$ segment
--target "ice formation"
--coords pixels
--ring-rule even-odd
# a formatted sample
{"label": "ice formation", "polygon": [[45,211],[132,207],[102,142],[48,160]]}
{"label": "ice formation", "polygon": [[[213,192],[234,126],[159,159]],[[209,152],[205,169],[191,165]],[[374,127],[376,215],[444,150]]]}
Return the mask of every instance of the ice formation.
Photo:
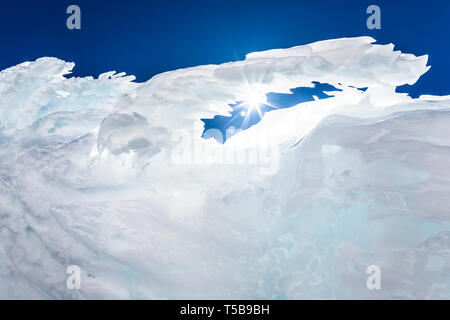
{"label": "ice formation", "polygon": [[[160,74],[143,83],[135,83],[133,77],[109,72],[97,78],[66,78],[74,65],[52,57],[26,62],[0,72],[0,298],[88,299],[99,298],[141,299],[220,298],[269,299],[346,298],[450,298],[450,97],[422,96],[416,99],[394,91],[398,85],[413,84],[428,70],[426,58],[394,51],[392,44],[378,45],[370,36],[323,41],[297,47],[250,53],[243,61],[181,69]],[[230,114],[229,104],[255,97],[264,101],[266,92],[288,92],[292,88],[311,85],[316,80],[343,89],[334,97],[268,113],[258,124],[233,136],[223,145],[202,138],[203,124],[200,119]],[[68,290],[66,283],[68,265],[78,265],[82,272],[81,290]],[[381,270],[381,290],[367,290],[367,266],[376,264]],[[240,152],[242,161],[232,157]]]}

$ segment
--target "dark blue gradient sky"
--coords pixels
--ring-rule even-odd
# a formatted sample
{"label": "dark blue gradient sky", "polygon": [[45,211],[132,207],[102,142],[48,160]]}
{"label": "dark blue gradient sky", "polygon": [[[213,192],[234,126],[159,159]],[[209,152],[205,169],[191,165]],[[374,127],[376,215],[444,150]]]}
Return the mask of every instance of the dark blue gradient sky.
{"label": "dark blue gradient sky", "polygon": [[[43,56],[53,56],[76,63],[74,74],[78,76],[96,75],[111,70],[122,71],[136,75],[138,81],[144,81],[158,73],[184,67],[243,59],[246,53],[254,51],[288,47],[331,38],[367,35],[374,37],[380,43],[394,43],[399,50],[417,55],[429,54],[429,64],[433,68],[412,87],[399,89],[409,92],[414,96],[421,94],[449,94],[449,26],[450,0],[405,1],[363,0],[355,1],[249,0],[168,0],[148,1],[62,0],[16,1],[2,0],[0,7],[0,69]],[[72,4],[80,5],[82,12],[82,30],[71,31],[66,28],[66,7]],[[366,26],[366,9],[371,3],[381,6],[382,30],[368,30]]]}

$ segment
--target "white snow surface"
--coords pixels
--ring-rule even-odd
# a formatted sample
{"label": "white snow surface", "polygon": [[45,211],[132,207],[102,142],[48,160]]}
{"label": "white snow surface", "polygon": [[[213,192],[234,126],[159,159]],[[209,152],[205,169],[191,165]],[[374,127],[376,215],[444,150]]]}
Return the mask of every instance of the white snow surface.
{"label": "white snow surface", "polygon": [[[0,71],[0,298],[5,299],[342,299],[376,298],[397,299],[450,299],[450,96],[423,96],[416,99],[394,91],[398,85],[413,84],[428,70],[427,57],[397,52],[392,44],[378,45],[370,36],[329,40],[291,48],[249,53],[245,60],[216,65],[199,66],[160,74],[143,83],[134,83],[134,77],[110,72],[95,78],[67,78],[75,64],[52,58],[42,58]],[[224,145],[202,138],[203,118],[230,114],[230,104],[256,94],[263,98],[267,92],[288,92],[292,88],[312,85],[312,80],[328,83],[343,90],[333,97],[267,113],[260,123],[231,137]],[[231,150],[258,151],[270,151],[263,162],[220,163],[213,156]],[[78,265],[82,272],[80,291],[66,288],[67,266]],[[381,270],[381,289],[367,290],[368,265],[378,265]],[[203,150],[213,150],[212,158],[205,162]]]}

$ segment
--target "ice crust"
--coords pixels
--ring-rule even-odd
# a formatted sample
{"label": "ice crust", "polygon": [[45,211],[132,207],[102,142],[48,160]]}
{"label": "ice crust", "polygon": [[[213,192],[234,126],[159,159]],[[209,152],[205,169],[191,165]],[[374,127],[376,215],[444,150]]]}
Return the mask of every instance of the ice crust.
{"label": "ice crust", "polygon": [[[97,78],[65,78],[75,65],[52,57],[26,62],[0,72],[0,298],[89,299],[98,298],[145,299],[218,298],[267,299],[450,298],[450,97],[425,96],[415,99],[395,91],[396,86],[415,83],[428,69],[426,56],[417,57],[394,50],[393,44],[379,45],[370,36],[322,41],[303,46],[250,53],[243,61],[181,69],[157,75],[144,83],[134,83],[134,77],[108,72]],[[344,90],[333,97],[267,113],[260,123],[231,137],[224,146],[202,138],[203,118],[229,114],[231,103],[247,99],[248,91],[257,88],[258,92],[286,92],[298,86],[312,86],[312,80],[327,83]],[[273,173],[260,170],[268,164],[223,164],[181,161],[176,155],[182,133],[191,133],[190,146],[210,146],[216,149],[256,150],[262,144],[278,151]],[[67,266],[76,264],[82,269],[81,290],[66,289]],[[381,290],[366,289],[367,267],[376,264],[382,269]]]}

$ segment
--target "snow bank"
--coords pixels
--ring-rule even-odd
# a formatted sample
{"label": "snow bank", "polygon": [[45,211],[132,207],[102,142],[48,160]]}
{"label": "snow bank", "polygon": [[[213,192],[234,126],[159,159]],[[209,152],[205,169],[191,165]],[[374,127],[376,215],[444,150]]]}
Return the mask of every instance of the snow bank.
{"label": "snow bank", "polygon": [[[160,74],[144,83],[133,83],[134,77],[112,72],[93,78],[65,78],[74,65],[55,58],[43,58],[1,71],[0,79],[0,298],[261,298],[276,299],[297,298],[450,298],[450,157],[450,97],[423,96],[417,100],[395,92],[396,85],[413,84],[427,69],[427,56],[418,57],[393,50],[393,45],[377,45],[370,36],[322,41],[303,46],[251,53],[242,61],[177,70]],[[266,92],[286,92],[298,86],[312,86],[312,81],[326,82],[342,90],[333,97],[267,113],[260,123],[231,137],[224,146],[202,138],[203,119],[230,113],[229,104],[251,98],[265,99]],[[366,289],[367,266],[376,264],[382,269],[381,291]],[[66,289],[66,267],[77,264],[82,270],[81,290]]]}

